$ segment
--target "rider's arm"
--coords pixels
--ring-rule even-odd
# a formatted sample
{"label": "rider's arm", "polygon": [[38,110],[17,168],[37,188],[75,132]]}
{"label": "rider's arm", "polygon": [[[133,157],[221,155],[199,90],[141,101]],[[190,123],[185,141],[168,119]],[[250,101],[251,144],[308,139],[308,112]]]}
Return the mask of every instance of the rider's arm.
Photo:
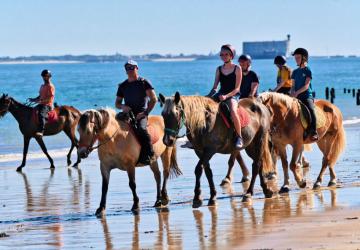
{"label": "rider's arm", "polygon": [[274,88],[274,92],[276,92],[281,88],[282,88],[286,81],[283,81],[278,84],[277,85],[275,89]]}
{"label": "rider's arm", "polygon": [[226,99],[235,95],[239,93],[240,92],[240,88],[242,79],[242,71],[240,67],[236,67],[236,72],[235,70],[236,78],[236,82],[234,90],[227,94],[225,99]]}
{"label": "rider's arm", "polygon": [[252,82],[251,85],[251,90],[249,96],[250,97],[254,97],[256,94],[259,84],[259,82]]}
{"label": "rider's arm", "polygon": [[216,91],[219,83],[220,81],[220,75],[219,68],[217,68],[215,76],[215,78],[214,82],[213,87],[212,89]]}
{"label": "rider's arm", "polygon": [[148,106],[146,110],[145,109],[146,114],[149,114],[153,109],[157,102],[157,99],[155,91],[152,89],[145,90],[147,95],[150,99],[148,103]]}
{"label": "rider's arm", "polygon": [[299,90],[298,89],[295,93],[296,96],[302,93],[308,89],[310,85],[311,78],[310,77],[306,77],[305,83],[303,87],[302,86]]}

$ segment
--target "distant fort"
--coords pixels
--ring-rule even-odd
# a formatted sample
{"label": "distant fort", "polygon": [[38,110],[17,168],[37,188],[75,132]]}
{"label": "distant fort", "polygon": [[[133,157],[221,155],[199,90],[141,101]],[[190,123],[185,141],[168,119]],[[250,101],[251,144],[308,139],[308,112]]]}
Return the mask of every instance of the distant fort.
{"label": "distant fort", "polygon": [[270,41],[248,42],[243,42],[243,53],[245,54],[249,54],[252,58],[257,59],[272,59],[276,56],[278,55],[282,55],[288,57],[289,55],[290,35],[287,35],[287,39],[282,41]]}

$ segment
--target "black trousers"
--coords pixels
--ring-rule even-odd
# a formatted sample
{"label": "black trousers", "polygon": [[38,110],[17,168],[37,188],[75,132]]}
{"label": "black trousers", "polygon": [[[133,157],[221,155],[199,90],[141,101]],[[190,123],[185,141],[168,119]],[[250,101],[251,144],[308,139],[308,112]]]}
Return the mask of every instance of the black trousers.
{"label": "black trousers", "polygon": [[141,142],[141,150],[140,157],[145,157],[150,156],[151,158],[154,154],[151,142],[151,139],[149,134],[147,130],[147,123],[148,119],[149,118],[145,117],[137,121],[136,124],[137,125],[136,132]]}
{"label": "black trousers", "polygon": [[285,95],[290,95],[290,93],[291,87],[282,87],[276,92],[278,93],[287,94]]}
{"label": "black trousers", "polygon": [[306,99],[304,98],[299,100],[304,103],[305,106],[309,109],[311,117],[311,122],[309,126],[308,131],[311,133],[315,133],[316,131],[316,121],[315,108],[314,99],[312,98],[308,98]]}
{"label": "black trousers", "polygon": [[44,132],[46,121],[48,117],[48,112],[51,111],[51,107],[47,105],[39,104],[36,107],[36,108],[38,111],[38,117],[39,121],[38,132]]}

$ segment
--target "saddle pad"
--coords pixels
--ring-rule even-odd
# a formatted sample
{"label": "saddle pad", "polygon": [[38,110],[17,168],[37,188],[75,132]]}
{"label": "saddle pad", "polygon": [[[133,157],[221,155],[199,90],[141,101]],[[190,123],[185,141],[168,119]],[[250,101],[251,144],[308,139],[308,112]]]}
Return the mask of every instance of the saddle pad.
{"label": "saddle pad", "polygon": [[[250,118],[249,114],[243,107],[239,106],[237,111],[241,122],[241,126],[242,128],[248,126],[250,122]],[[225,115],[223,111],[220,111],[220,114],[224,122],[228,129],[229,128],[232,126],[230,124],[232,123],[230,117],[229,118]]]}
{"label": "saddle pad", "polygon": [[[316,129],[321,128],[324,126],[325,126],[326,121],[326,117],[324,113],[319,107],[315,106],[316,123]],[[303,112],[306,112],[302,109],[301,108],[301,113],[300,117],[302,125],[305,128],[303,129],[307,129],[307,128],[309,124],[308,120],[306,118],[306,114]]]}
{"label": "saddle pad", "polygon": [[[55,109],[48,112],[47,122],[45,123],[50,123],[48,124],[54,123],[58,121],[58,115]],[[37,124],[39,123],[38,115],[38,111],[37,109],[33,109],[32,117],[33,121]]]}

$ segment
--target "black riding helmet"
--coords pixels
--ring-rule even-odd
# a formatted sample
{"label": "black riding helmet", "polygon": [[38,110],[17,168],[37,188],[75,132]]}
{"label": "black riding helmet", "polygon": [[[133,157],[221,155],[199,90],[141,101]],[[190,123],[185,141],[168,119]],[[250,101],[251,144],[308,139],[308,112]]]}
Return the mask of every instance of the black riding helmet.
{"label": "black riding helmet", "polygon": [[276,56],[274,60],[274,64],[279,65],[284,65],[286,62],[286,57],[284,56],[279,55],[277,56]]}
{"label": "black riding helmet", "polygon": [[293,56],[297,54],[302,55],[303,57],[307,62],[309,55],[307,50],[303,48],[297,48],[292,54]]}
{"label": "black riding helmet", "polygon": [[240,63],[240,60],[246,61],[250,61],[250,63],[252,59],[250,55],[246,54],[242,54],[239,58],[238,60]]}
{"label": "black riding helmet", "polygon": [[45,69],[41,72],[41,76],[43,77],[47,75],[50,77],[52,76],[51,72],[52,71]]}

